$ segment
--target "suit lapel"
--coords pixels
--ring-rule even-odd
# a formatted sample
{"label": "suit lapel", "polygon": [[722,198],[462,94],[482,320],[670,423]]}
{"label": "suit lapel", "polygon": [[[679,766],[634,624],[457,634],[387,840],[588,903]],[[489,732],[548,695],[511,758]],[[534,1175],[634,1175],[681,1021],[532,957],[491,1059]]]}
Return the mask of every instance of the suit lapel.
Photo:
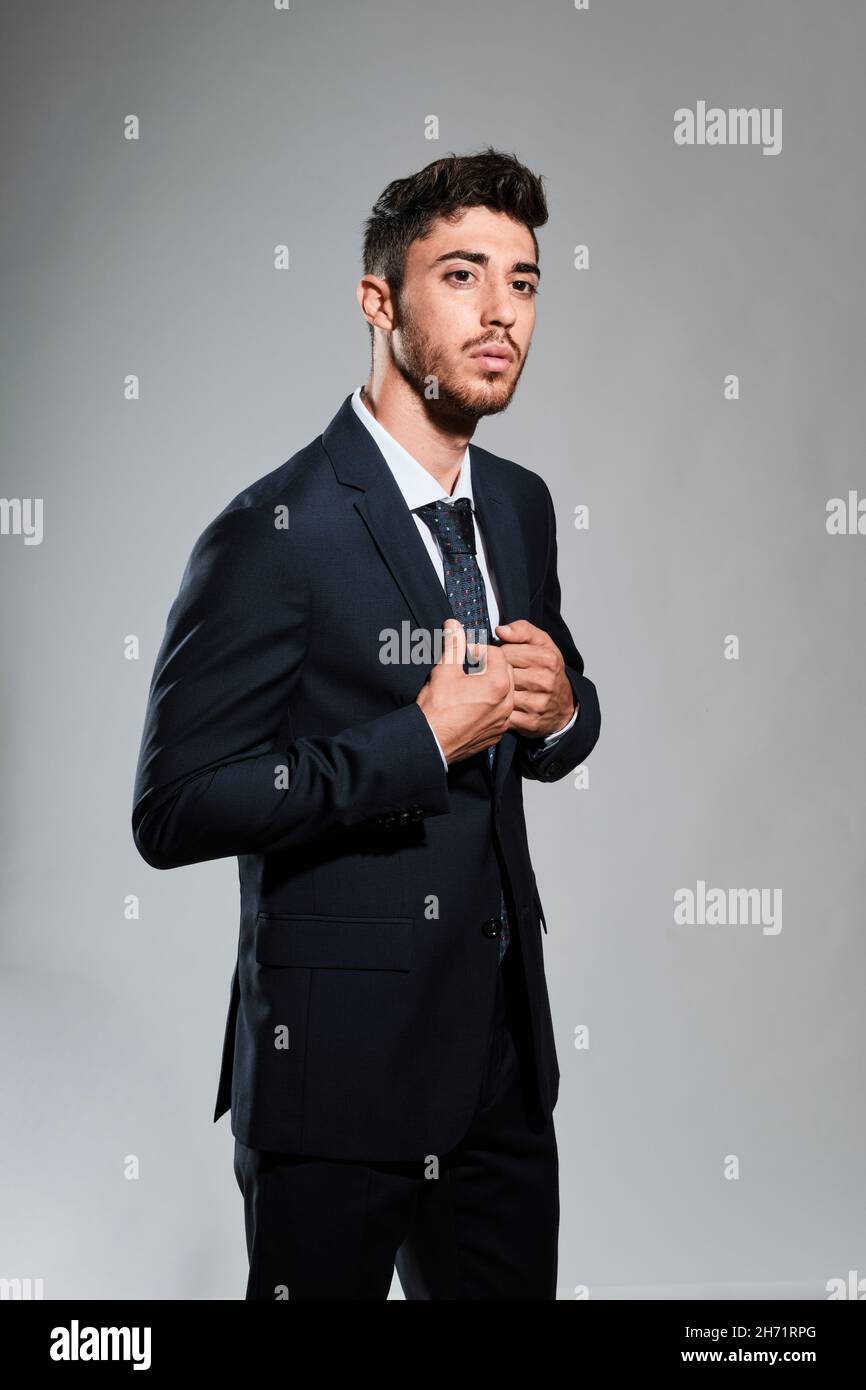
{"label": "suit lapel", "polygon": [[[448,599],[401,492],[371,434],[357,418],[349,396],[321,437],[340,484],[358,490],[354,505],[412,613],[415,626],[432,633],[452,615]],[[473,501],[500,599],[500,623],[527,616],[529,592],[522,532],[515,507],[504,488],[496,457],[471,444]],[[500,791],[516,746],[516,736],[508,730],[497,745],[493,770],[494,790]],[[431,666],[418,666],[426,678]]]}
{"label": "suit lapel", "polygon": [[[504,487],[503,478],[495,456],[470,444],[472,467],[472,489],[477,519],[482,532],[488,560],[499,596],[500,625],[529,615],[529,590],[523,537],[516,508]],[[498,794],[501,790],[516,747],[517,737],[512,731],[506,731],[497,745],[493,765],[494,790]]]}

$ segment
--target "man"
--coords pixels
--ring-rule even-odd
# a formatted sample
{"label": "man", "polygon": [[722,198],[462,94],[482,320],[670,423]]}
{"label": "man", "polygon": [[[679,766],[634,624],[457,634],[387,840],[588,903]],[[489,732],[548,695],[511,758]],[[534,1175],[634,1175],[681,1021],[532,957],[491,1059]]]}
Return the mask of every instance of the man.
{"label": "man", "polygon": [[585,758],[599,738],[597,694],[560,612],[555,520],[550,491],[536,473],[469,443],[479,418],[506,409],[524,367],[534,327],[540,258],[534,229],[548,219],[541,180],[513,157],[488,149],[474,156],[445,158],[387,186],[367,222],[358,302],[372,333],[372,368],[366,385],[348,396],[321,436],[231,501],[197,540],[171,611],[152,682],[135,788],[132,830],[141,855],[157,869],[237,855],[241,890],[240,934],[214,1119],[230,1108],[236,1175],[245,1203],[250,1299],[385,1299],[396,1267],[408,1299],[555,1299],[559,1211],[557,1150],[552,1118],[559,1078],[541,947],[542,908],[528,852],[521,780],[558,781]]}

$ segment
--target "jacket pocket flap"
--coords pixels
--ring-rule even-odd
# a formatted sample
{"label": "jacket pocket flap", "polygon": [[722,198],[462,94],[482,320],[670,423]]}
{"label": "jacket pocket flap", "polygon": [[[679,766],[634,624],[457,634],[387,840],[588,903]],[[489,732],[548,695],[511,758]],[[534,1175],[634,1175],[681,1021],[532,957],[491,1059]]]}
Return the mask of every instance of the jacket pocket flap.
{"label": "jacket pocket flap", "polygon": [[404,918],[319,916],[306,914],[284,914],[259,912],[256,925],[256,960],[261,964],[280,967],[318,967],[395,970],[408,971],[411,967],[413,918]]}

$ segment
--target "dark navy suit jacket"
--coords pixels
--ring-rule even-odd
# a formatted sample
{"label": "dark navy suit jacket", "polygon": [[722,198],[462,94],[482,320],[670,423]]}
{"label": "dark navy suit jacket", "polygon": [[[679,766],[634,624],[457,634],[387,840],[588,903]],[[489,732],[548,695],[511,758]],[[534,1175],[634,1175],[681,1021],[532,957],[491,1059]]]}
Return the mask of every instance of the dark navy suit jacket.
{"label": "dark navy suit jacket", "polygon": [[237,855],[241,890],[240,928],[214,1119],[230,1108],[232,1133],[247,1146],[359,1161],[416,1159],[449,1151],[465,1133],[477,1104],[492,1016],[499,952],[500,872],[526,972],[539,1095],[545,1115],[557,1101],[559,1076],[542,953],[543,914],[528,847],[522,799],[522,778],[556,782],[586,758],[600,735],[597,692],[560,612],[555,521],[550,491],[538,474],[472,444],[472,492],[501,599],[501,622],[524,617],[547,632],[561,651],[580,711],[573,727],[552,745],[507,731],[497,745],[492,774],[484,751],[445,768],[426,716],[414,700],[436,660],[390,664],[381,659],[385,630],[435,632],[452,612],[394,476],[347,398],[321,436],[234,498],[197,539],[170,612],[151,683],[135,785],[132,824],[135,843],[148,865],[163,869]]}

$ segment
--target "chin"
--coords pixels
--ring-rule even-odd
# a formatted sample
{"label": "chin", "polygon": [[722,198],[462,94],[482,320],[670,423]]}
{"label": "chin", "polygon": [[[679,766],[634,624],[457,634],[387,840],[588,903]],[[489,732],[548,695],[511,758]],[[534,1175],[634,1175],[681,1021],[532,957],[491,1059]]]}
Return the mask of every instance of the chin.
{"label": "chin", "polygon": [[485,401],[479,403],[477,410],[477,415],[482,416],[499,413],[505,410],[510,404],[513,398],[513,391],[492,397],[488,397]]}
{"label": "chin", "polygon": [[499,373],[492,373],[472,380],[444,381],[440,379],[438,399],[463,414],[478,418],[505,410],[513,397],[518,382],[504,383]]}
{"label": "chin", "polygon": [[466,393],[473,399],[476,413],[480,415],[486,415],[500,412],[507,408],[513,397],[516,387],[516,381],[508,384],[502,381],[501,376],[494,374],[481,385],[477,384]]}

